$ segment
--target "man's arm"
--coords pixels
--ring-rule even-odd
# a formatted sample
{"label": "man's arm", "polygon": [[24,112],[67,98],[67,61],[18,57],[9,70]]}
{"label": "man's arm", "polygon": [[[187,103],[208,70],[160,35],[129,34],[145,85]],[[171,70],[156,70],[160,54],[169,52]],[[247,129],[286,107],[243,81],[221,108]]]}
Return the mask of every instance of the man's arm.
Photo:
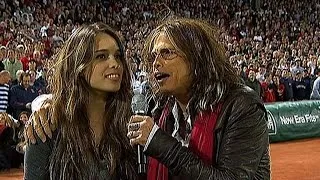
{"label": "man's arm", "polygon": [[172,174],[177,175],[190,177],[190,179],[208,180],[210,179],[214,180],[217,179],[221,180],[228,179],[253,179],[261,159],[268,147],[268,135],[266,122],[265,111],[258,104],[252,104],[246,108],[238,108],[242,110],[234,110],[228,120],[228,123],[222,138],[217,164],[211,165],[207,165],[198,157],[191,152],[188,148],[184,147],[174,138],[162,130],[161,129],[157,130],[145,152],[148,155],[158,160],[166,166]]}

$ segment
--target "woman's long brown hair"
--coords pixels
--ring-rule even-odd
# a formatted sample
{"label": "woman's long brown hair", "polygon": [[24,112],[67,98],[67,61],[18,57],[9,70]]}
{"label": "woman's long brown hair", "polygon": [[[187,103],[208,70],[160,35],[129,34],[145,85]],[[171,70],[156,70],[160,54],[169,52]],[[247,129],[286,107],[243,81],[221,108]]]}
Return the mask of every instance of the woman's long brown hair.
{"label": "woman's long brown hair", "polygon": [[[54,72],[51,89],[53,96],[51,117],[53,121],[59,122],[58,127],[58,133],[50,161],[50,178],[53,179],[67,180],[74,179],[78,180],[99,179],[99,176],[101,163],[107,167],[108,176],[113,176],[116,174],[125,179],[135,179],[134,165],[135,161],[132,155],[134,153],[127,137],[127,124],[130,117],[131,86],[130,83],[130,72],[125,59],[123,46],[117,34],[108,26],[99,22],[98,24],[86,25],[79,28],[69,37],[58,54],[56,63],[54,66]],[[85,68],[92,66],[92,61],[95,48],[95,37],[100,33],[105,33],[113,37],[116,41],[119,47],[121,55],[121,60],[124,67],[124,72],[120,90],[117,92],[108,94],[105,117],[104,130],[102,139],[99,148],[95,146],[93,131],[91,130],[87,111],[89,99],[89,84],[84,73]]]}

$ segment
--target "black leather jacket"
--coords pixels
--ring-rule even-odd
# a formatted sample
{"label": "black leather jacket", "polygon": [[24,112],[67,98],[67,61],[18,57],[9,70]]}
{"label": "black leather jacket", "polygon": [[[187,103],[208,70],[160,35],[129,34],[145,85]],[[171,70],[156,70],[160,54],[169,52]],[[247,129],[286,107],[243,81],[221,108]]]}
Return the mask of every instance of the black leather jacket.
{"label": "black leather jacket", "polygon": [[246,87],[237,87],[225,100],[216,125],[215,132],[215,160],[214,164],[210,166],[206,165],[195,155],[187,148],[182,146],[177,140],[167,133],[160,129],[156,132],[145,153],[149,156],[155,158],[168,167],[170,175],[179,176],[179,179],[190,180],[204,180],[257,179],[270,179],[270,169],[269,142],[267,124],[267,118],[266,111],[262,102],[258,96],[250,89]]}

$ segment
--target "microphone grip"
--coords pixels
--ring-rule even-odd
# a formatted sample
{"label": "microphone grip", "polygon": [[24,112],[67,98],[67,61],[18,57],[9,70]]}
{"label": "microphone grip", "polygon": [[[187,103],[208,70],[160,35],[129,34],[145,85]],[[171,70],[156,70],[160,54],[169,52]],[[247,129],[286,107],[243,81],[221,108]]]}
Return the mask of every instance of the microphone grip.
{"label": "microphone grip", "polygon": [[138,152],[138,174],[146,174],[147,172],[147,158],[145,154],[143,153],[144,147],[140,145],[139,144],[137,148]]}

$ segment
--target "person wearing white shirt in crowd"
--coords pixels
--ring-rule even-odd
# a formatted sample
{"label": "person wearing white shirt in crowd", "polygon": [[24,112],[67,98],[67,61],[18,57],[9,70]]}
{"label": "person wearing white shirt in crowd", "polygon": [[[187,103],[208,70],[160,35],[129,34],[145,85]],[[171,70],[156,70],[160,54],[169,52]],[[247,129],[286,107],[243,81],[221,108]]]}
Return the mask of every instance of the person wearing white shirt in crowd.
{"label": "person wearing white shirt in crowd", "polygon": [[311,100],[320,100],[320,74],[319,76],[320,72],[316,73],[318,74],[318,76],[314,82],[310,97]]}

